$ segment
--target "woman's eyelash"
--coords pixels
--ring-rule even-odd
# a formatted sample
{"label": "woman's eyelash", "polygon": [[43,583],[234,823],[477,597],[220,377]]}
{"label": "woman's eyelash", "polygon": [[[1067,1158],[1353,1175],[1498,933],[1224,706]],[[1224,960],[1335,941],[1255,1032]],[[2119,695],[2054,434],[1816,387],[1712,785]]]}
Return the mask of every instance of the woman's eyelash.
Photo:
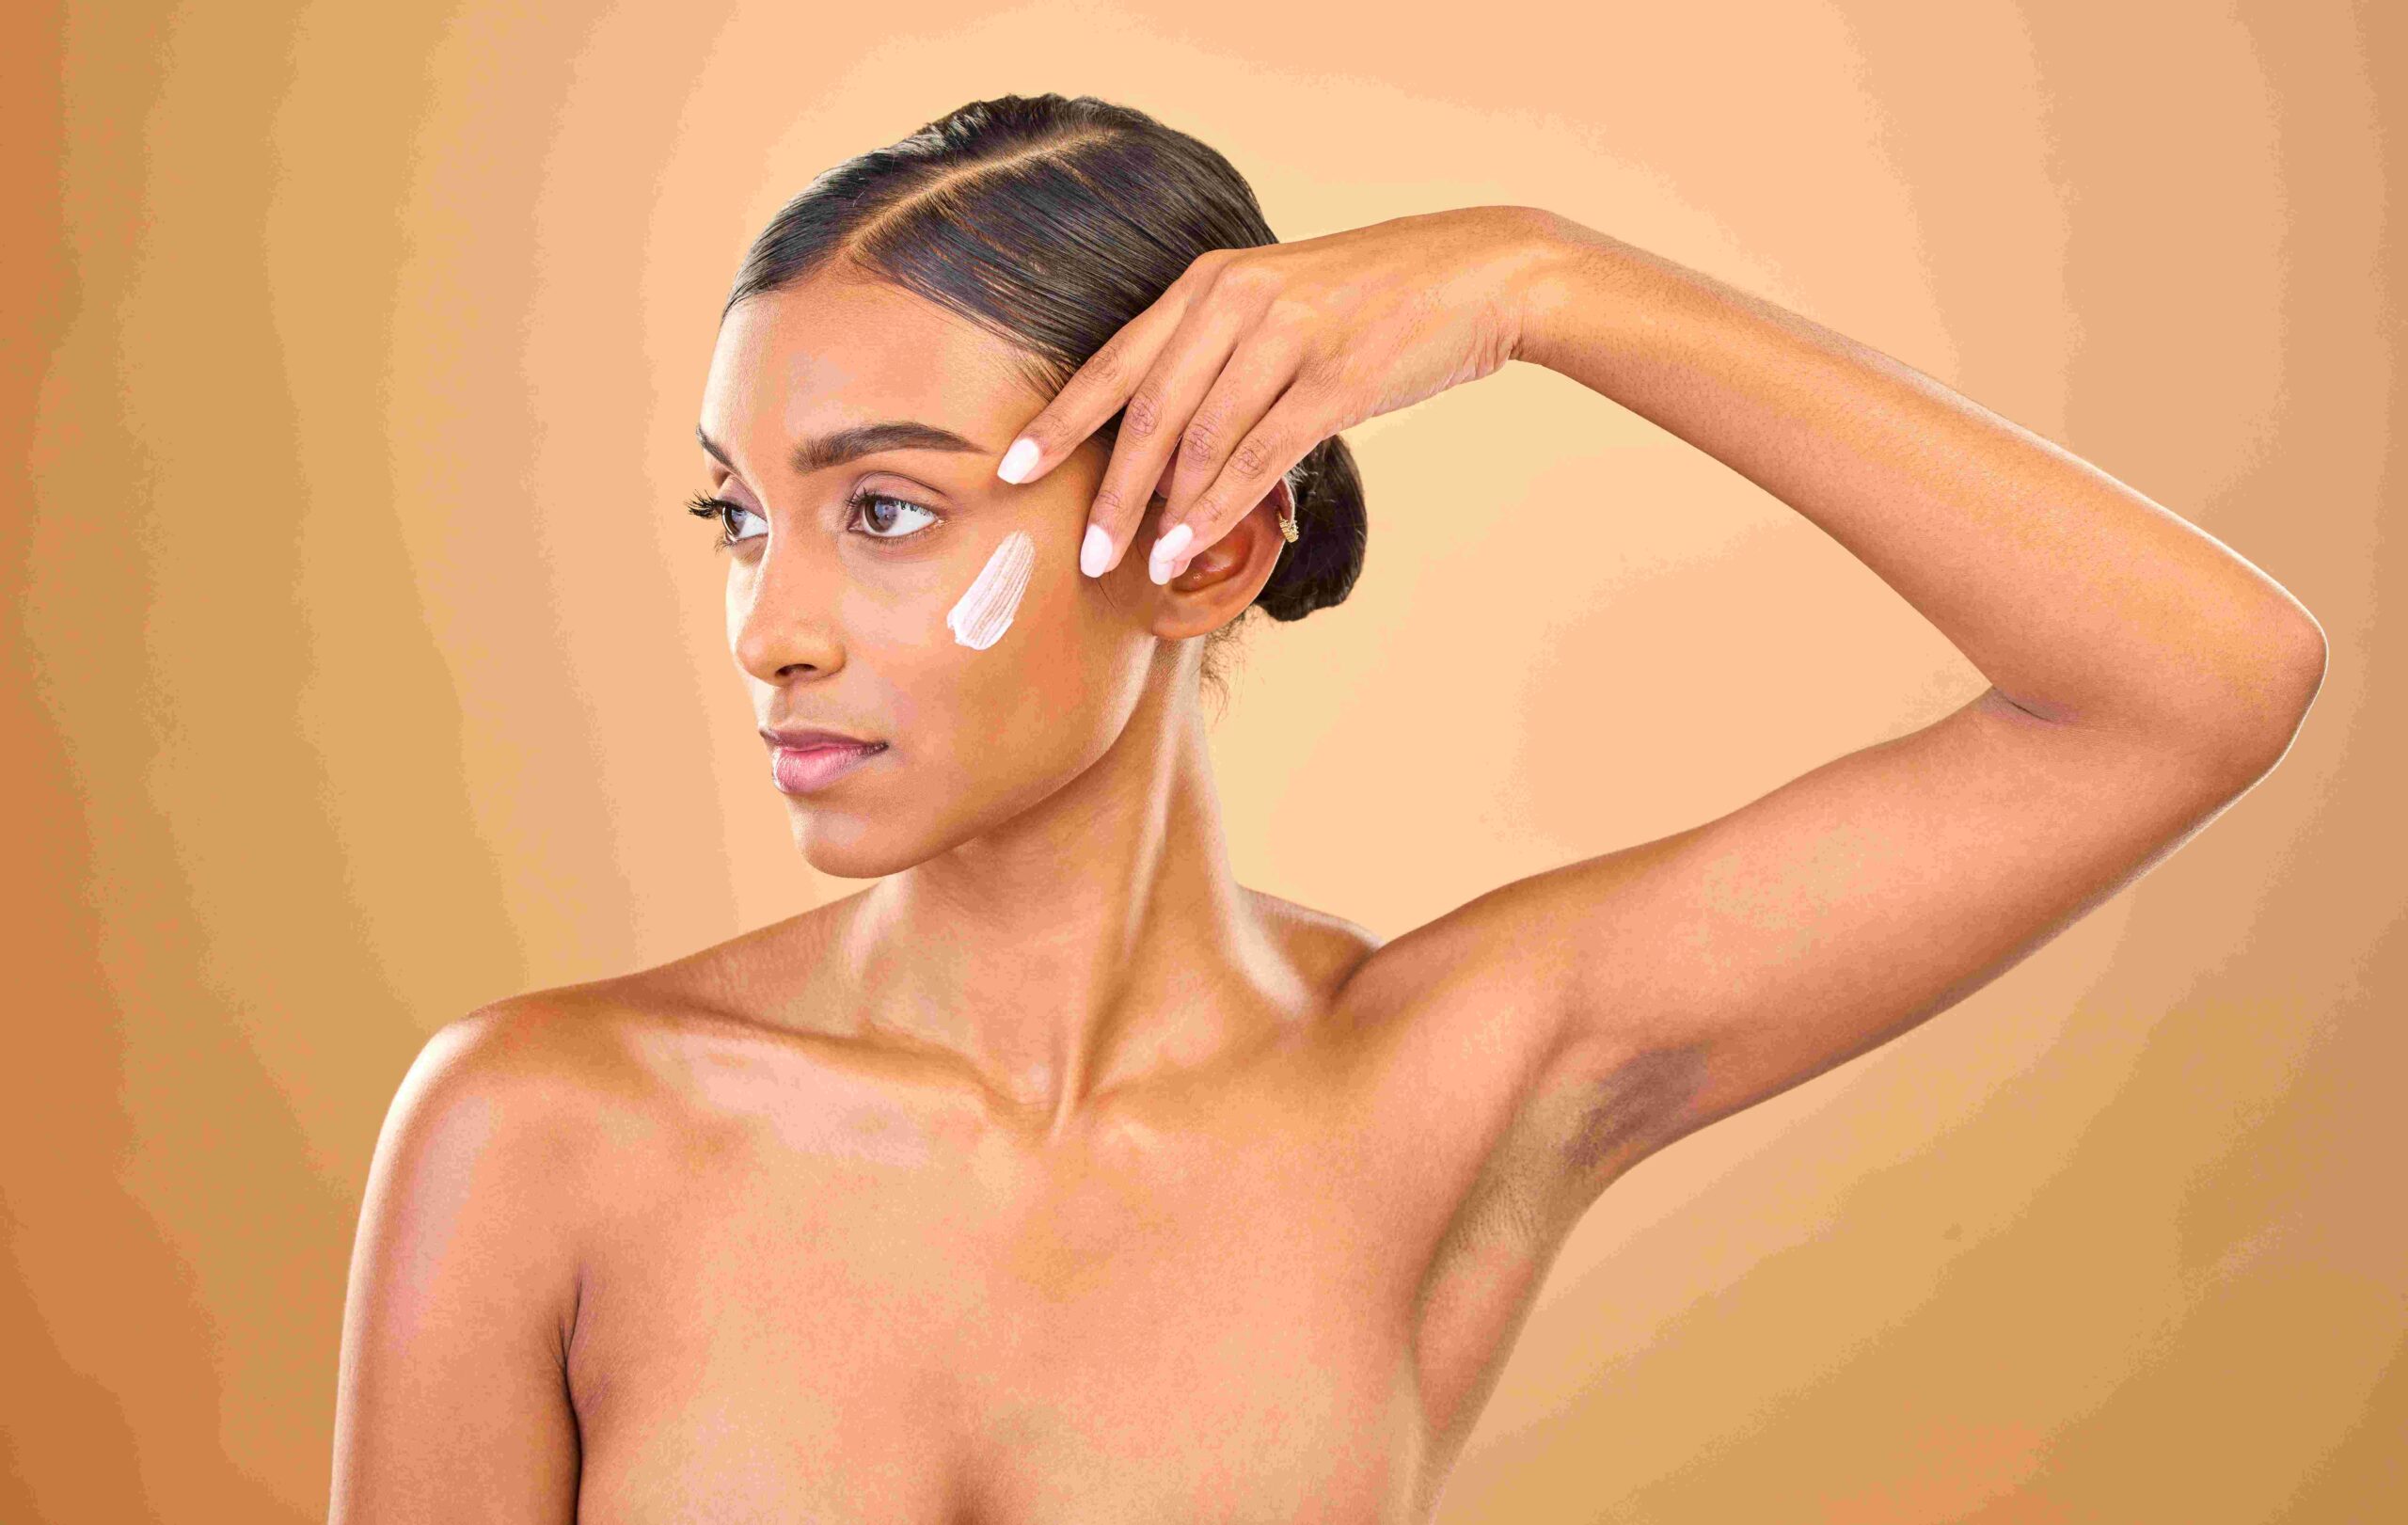
{"label": "woman's eyelash", "polygon": [[717,548],[724,549],[737,542],[732,532],[734,514],[750,512],[740,505],[703,493],[696,493],[685,505],[688,512],[697,516],[717,520],[721,530],[715,541]]}
{"label": "woman's eyelash", "polygon": [[[936,523],[943,523],[943,516],[925,505],[894,495],[862,488],[857,490],[848,500],[848,508],[853,512],[848,520],[848,529],[870,505],[881,503],[924,514]],[[867,534],[865,538],[892,543],[917,537],[927,532],[925,528],[903,534]]]}
{"label": "woman's eyelash", "polygon": [[[752,536],[738,537],[733,533],[734,516],[754,512],[736,503],[699,492],[685,502],[687,511],[694,516],[717,520],[721,528],[716,545],[723,550]],[[944,522],[943,516],[920,503],[887,493],[859,489],[848,500],[848,515],[847,525],[848,529],[869,506],[882,503],[925,514],[937,523]],[[890,542],[908,540],[927,532],[923,530],[898,535],[863,534],[866,539]]]}

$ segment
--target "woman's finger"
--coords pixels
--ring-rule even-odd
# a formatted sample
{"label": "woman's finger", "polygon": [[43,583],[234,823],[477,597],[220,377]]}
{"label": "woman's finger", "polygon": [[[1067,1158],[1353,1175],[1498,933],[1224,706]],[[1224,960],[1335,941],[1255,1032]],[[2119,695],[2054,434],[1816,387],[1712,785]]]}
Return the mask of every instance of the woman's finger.
{"label": "woman's finger", "polygon": [[1138,532],[1156,486],[1196,405],[1217,390],[1215,382],[1237,346],[1241,320],[1228,307],[1201,302],[1193,307],[1126,403],[1112,455],[1089,510],[1089,529],[1081,549],[1081,570],[1098,578],[1117,564],[1125,547]]}
{"label": "woman's finger", "polygon": [[1166,583],[1183,571],[1193,557],[1215,543],[1276,488],[1281,477],[1329,434],[1326,405],[1314,389],[1301,384],[1289,387],[1231,450],[1221,471],[1157,542],[1149,560],[1149,574],[1156,583]]}
{"label": "woman's finger", "polygon": [[1197,554],[1217,541],[1243,513],[1230,515],[1225,522],[1207,522],[1193,514],[1199,495],[1221,476],[1238,449],[1296,381],[1296,352],[1291,346],[1259,334],[1251,336],[1196,411],[1179,440],[1174,474],[1164,490],[1165,501],[1149,548],[1149,576],[1164,584]]}
{"label": "woman's finger", "polygon": [[1116,332],[1070,378],[1054,399],[1020,432],[998,464],[997,475],[1007,483],[1027,484],[1043,478],[1126,403],[1199,297],[1211,288],[1212,276],[1224,260],[1223,251],[1206,251],[1151,304]]}
{"label": "woman's finger", "polygon": [[1195,408],[1179,437],[1174,473],[1164,491],[1165,504],[1160,523],[1164,529],[1179,523],[1196,496],[1219,475],[1237,445],[1298,378],[1305,349],[1297,336],[1278,329],[1258,327],[1244,335],[1218,382]]}

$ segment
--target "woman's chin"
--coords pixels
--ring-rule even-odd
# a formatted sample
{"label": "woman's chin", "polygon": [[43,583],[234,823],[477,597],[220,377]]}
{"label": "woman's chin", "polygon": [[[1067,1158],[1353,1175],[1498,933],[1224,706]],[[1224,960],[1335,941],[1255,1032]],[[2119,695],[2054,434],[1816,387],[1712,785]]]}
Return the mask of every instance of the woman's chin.
{"label": "woman's chin", "polygon": [[793,812],[792,835],[798,851],[816,871],[833,877],[850,879],[877,879],[897,872],[920,860],[896,840],[873,831],[861,822],[834,822],[799,809]]}

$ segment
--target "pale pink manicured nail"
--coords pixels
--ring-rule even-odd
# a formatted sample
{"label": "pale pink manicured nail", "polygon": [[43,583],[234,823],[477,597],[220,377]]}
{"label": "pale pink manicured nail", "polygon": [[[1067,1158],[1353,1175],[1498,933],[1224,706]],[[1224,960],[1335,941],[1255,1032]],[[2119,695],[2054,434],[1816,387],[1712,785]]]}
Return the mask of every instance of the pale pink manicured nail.
{"label": "pale pink manicured nail", "polygon": [[1193,537],[1192,528],[1183,522],[1158,538],[1150,551],[1149,570],[1151,580],[1157,584],[1166,584],[1174,574],[1170,567]]}
{"label": "pale pink manicured nail", "polygon": [[1017,485],[1023,481],[1038,460],[1040,452],[1038,442],[1022,437],[1012,444],[1002,458],[997,469],[997,475],[1007,483]]}
{"label": "pale pink manicured nail", "polygon": [[1107,568],[1112,551],[1111,539],[1099,524],[1090,523],[1087,527],[1079,560],[1082,572],[1090,579],[1101,577]]}

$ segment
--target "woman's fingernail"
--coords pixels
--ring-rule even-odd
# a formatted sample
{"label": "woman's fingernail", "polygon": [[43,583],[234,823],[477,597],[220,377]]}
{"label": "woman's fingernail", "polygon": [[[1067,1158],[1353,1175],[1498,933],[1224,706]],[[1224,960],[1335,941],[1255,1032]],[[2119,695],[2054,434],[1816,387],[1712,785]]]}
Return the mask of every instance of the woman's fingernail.
{"label": "woman's fingernail", "polygon": [[1111,537],[1097,524],[1091,523],[1087,526],[1079,560],[1082,572],[1091,579],[1101,577],[1108,566],[1112,549]]}
{"label": "woman's fingernail", "polygon": [[997,475],[1007,483],[1019,485],[1034,467],[1039,455],[1039,447],[1034,439],[1022,437],[1016,440],[1005,453],[997,469]]}
{"label": "woman's fingernail", "polygon": [[1149,554],[1149,578],[1157,584],[1166,584],[1173,575],[1172,564],[1193,538],[1193,531],[1189,525],[1181,523],[1158,538]]}

